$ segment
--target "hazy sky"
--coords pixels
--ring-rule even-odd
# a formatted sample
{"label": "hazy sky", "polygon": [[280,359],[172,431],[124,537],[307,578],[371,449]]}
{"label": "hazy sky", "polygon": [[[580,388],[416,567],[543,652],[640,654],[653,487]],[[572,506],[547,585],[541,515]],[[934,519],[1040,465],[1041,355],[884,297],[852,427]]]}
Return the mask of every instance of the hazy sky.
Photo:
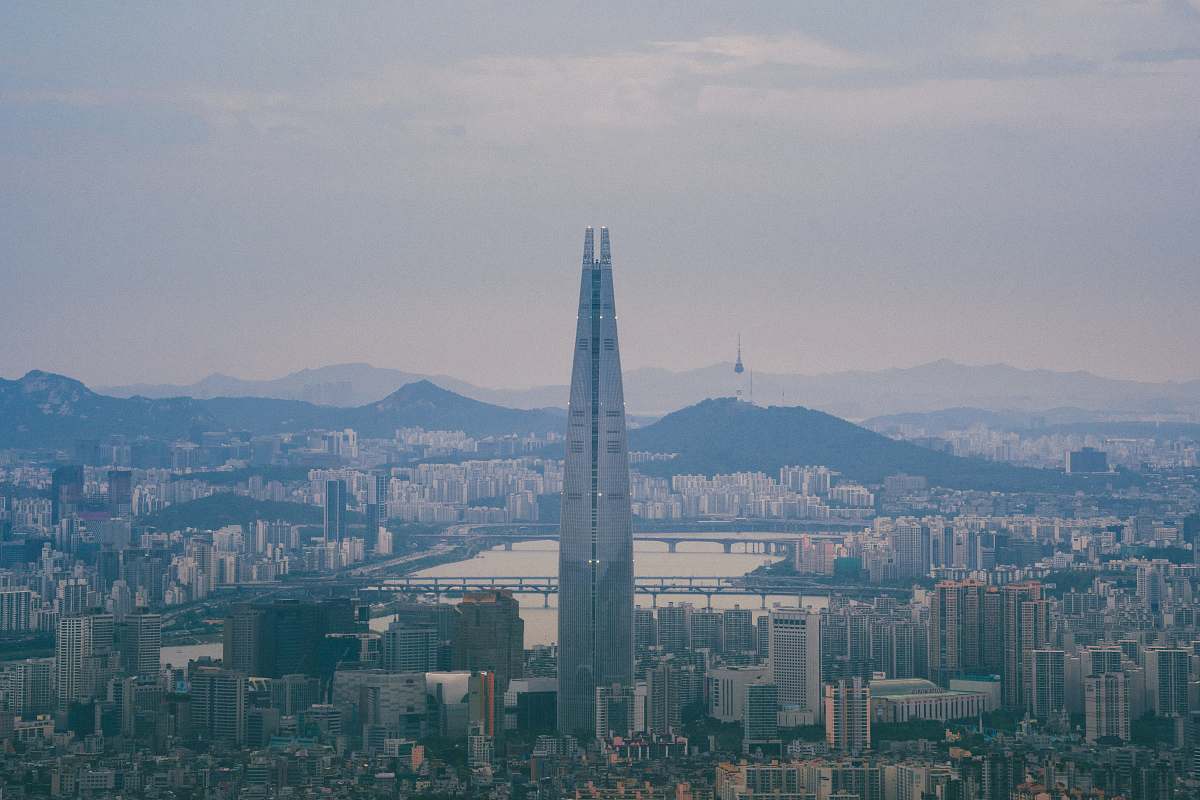
{"label": "hazy sky", "polygon": [[562,383],[568,379],[582,231],[587,224],[611,226],[624,365],[687,368],[729,359],[741,330],[748,364],[760,370],[806,372],[910,365],[943,357],[1155,379],[1200,377],[1200,1],[702,3],[468,3],[470,11],[444,12],[443,4],[237,3],[6,3],[0,10],[0,376],[50,368],[92,382],[191,381],[213,371],[258,378],[345,360],[455,375],[487,385]]}

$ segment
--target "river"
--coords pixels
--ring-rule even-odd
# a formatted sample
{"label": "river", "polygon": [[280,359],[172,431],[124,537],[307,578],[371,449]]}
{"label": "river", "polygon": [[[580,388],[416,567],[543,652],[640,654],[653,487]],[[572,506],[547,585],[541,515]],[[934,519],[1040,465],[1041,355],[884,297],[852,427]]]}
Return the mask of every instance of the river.
{"label": "river", "polygon": [[[713,542],[680,542],[675,553],[668,552],[665,543],[638,541],[635,545],[635,574],[641,576],[737,576],[776,560],[775,556],[763,554],[725,553],[721,545]],[[510,552],[501,546],[481,552],[471,559],[431,567],[414,573],[419,576],[489,576],[504,577],[557,575],[558,566],[558,546],[554,540],[515,542]],[[544,597],[537,595],[517,595],[525,625],[525,647],[554,643],[557,639],[557,597],[551,594],[549,607],[544,607]],[[162,662],[181,666],[186,664],[186,659],[207,655],[219,659],[223,645],[215,643],[163,648]],[[731,608],[740,604],[761,613],[759,597],[747,596],[717,595],[712,598],[713,608]],[[704,596],[659,595],[659,604],[689,602],[702,607],[706,601]],[[768,597],[768,603],[797,606],[798,597]],[[385,630],[391,620],[388,616],[371,620],[371,629],[379,631]],[[822,608],[826,601],[824,597],[804,597],[803,604]],[[636,599],[639,604],[650,605],[650,597],[639,595]]]}

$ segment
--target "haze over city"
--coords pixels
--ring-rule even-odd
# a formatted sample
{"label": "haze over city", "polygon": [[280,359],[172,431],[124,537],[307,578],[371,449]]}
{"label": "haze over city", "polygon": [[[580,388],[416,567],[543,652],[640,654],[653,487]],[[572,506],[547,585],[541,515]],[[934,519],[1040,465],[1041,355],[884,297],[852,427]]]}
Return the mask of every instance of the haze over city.
{"label": "haze over city", "polygon": [[628,276],[618,287],[626,314],[626,367],[695,368],[730,359],[739,331],[757,370],[805,373],[909,366],[944,358],[1152,380],[1200,378],[1200,333],[1190,320],[1200,288],[1196,211],[1200,204],[1200,14],[1195,3],[983,3],[969,4],[693,4],[529,7],[294,9],[284,4],[206,4],[194,8],[25,5],[3,11],[0,99],[0,268],[7,302],[0,318],[0,373],[9,378],[40,367],[99,384],[191,382],[213,372],[258,379],[347,360],[459,378],[495,388],[561,383],[567,350],[534,345],[570,322],[569,258],[580,225],[599,222],[619,231]]}
{"label": "haze over city", "polygon": [[1200,791],[1200,225],[1200,2],[1064,2],[537,4],[292,4],[9,4],[0,18],[0,800],[1196,800]]}

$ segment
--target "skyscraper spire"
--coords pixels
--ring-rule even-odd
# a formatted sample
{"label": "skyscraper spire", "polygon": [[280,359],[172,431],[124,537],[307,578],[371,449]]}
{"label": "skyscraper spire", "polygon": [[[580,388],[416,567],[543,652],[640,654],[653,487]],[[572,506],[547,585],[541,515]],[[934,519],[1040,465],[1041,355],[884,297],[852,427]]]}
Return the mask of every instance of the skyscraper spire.
{"label": "skyscraper spire", "polygon": [[600,248],[600,262],[602,266],[611,267],[611,253],[608,227],[601,227],[600,232],[601,237]]}
{"label": "skyscraper spire", "polygon": [[593,228],[589,226],[585,229],[585,234],[582,264],[585,269],[590,268],[594,259],[594,239]]}
{"label": "skyscraper spire", "polygon": [[[559,666],[558,727],[563,733],[595,732],[597,694],[627,697],[633,686],[633,568],[628,455],[622,381],[617,334],[608,229],[601,227],[600,260],[592,258],[592,229],[586,230],[570,395],[561,512],[559,576]],[[624,722],[617,732],[628,733]]]}

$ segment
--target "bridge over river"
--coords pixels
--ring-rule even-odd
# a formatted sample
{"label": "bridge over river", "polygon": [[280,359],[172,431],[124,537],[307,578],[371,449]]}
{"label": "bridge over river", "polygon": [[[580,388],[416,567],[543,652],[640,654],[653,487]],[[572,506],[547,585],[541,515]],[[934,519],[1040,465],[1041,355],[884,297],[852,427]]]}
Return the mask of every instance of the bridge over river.
{"label": "bridge over river", "polygon": [[[842,541],[846,531],[814,531],[810,532],[709,530],[665,531],[640,530],[633,533],[634,542],[657,542],[666,545],[668,552],[675,553],[680,543],[711,543],[721,545],[725,553],[735,553],[785,555],[793,553],[796,542],[804,538]],[[417,537],[432,538],[442,541],[466,540],[483,541],[492,545],[503,545],[506,550],[512,550],[515,543],[542,540],[557,541],[560,533],[558,524],[528,524],[484,525],[467,524],[453,526],[443,533],[418,534]]]}
{"label": "bridge over river", "polygon": [[[912,594],[910,589],[857,584],[828,584],[801,577],[752,575],[738,576],[638,576],[635,580],[635,593],[650,596],[655,606],[659,595],[678,595],[703,596],[710,607],[713,595],[758,596],[764,609],[770,596],[828,596],[834,594],[852,597],[870,597],[885,595],[906,599]],[[493,590],[509,590],[517,594],[542,594],[544,605],[549,606],[549,597],[559,591],[558,576],[400,576],[374,580],[358,587],[360,592],[442,595],[454,596],[469,592]]]}

